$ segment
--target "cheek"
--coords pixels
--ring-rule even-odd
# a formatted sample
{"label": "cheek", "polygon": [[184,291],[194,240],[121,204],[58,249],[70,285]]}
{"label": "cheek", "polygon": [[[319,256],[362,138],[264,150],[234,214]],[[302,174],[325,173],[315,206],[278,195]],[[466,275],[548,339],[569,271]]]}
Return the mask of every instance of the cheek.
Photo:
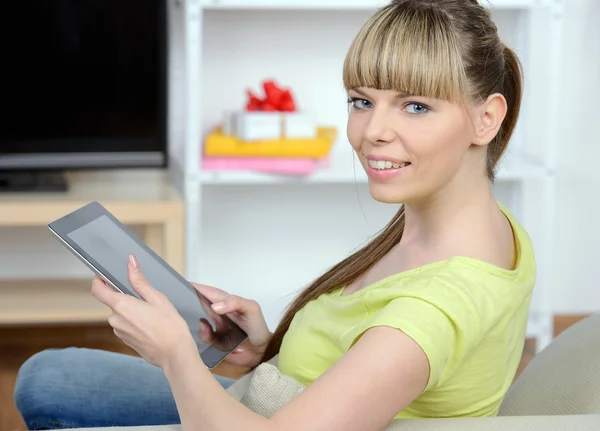
{"label": "cheek", "polygon": [[428,169],[431,168],[437,171],[454,171],[461,162],[464,156],[465,151],[468,146],[463,143],[466,142],[463,129],[454,125],[449,124],[438,127],[431,127],[427,133],[427,139],[415,151],[419,153],[418,158],[425,163]]}
{"label": "cheek", "polygon": [[357,116],[350,113],[348,119],[346,133],[350,144],[355,151],[359,152],[361,148],[363,139],[363,127],[360,120]]}

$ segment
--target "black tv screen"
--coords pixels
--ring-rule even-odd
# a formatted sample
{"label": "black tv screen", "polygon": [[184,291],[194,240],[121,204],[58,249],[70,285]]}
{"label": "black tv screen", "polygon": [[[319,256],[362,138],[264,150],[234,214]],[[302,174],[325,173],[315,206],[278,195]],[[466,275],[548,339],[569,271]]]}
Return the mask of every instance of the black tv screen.
{"label": "black tv screen", "polygon": [[1,98],[4,106],[0,130],[0,169],[71,168],[145,166],[164,166],[166,162],[166,22],[165,0],[29,0],[3,3],[0,14]]}

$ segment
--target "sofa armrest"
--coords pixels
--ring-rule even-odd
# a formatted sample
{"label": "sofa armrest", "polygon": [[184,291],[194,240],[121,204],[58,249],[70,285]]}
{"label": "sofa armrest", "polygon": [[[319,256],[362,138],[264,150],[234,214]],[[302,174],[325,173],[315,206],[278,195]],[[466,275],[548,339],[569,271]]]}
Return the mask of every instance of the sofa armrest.
{"label": "sofa armrest", "polygon": [[503,416],[487,418],[464,418],[442,419],[422,419],[400,420],[395,421],[395,426],[386,428],[395,431],[557,431],[568,430],[587,431],[598,430],[600,426],[600,414],[595,415],[534,416]]}
{"label": "sofa armrest", "polygon": [[[396,420],[392,427],[385,428],[397,431],[561,431],[565,430],[590,431],[597,431],[600,427],[600,413],[591,415],[535,416],[513,416],[486,418],[427,419]],[[181,425],[169,425],[165,426],[120,427],[79,429],[75,431],[181,431]]]}

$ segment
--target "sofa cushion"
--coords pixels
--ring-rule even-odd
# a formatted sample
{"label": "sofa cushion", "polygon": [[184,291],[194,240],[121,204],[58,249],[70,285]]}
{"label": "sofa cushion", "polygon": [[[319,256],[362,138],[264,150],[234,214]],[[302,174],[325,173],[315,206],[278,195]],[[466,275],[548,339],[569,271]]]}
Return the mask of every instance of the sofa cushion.
{"label": "sofa cushion", "polygon": [[509,390],[501,406],[499,414],[503,416],[542,415],[569,415],[600,414],[600,314],[596,314],[581,321],[560,334],[552,343],[536,356]]}
{"label": "sofa cushion", "polygon": [[263,363],[256,368],[247,389],[241,398],[240,402],[255,412],[265,417],[270,417],[304,390],[306,387],[294,379],[280,372],[276,366],[267,363]]}

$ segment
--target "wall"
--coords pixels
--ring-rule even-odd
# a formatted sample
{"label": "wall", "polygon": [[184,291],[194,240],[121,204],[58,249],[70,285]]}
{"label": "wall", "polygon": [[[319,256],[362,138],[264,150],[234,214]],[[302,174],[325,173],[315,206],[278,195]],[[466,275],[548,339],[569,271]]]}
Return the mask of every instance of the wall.
{"label": "wall", "polygon": [[563,39],[564,51],[563,73],[560,109],[560,141],[558,153],[557,212],[557,226],[554,259],[555,264],[553,298],[554,309],[558,312],[594,312],[600,309],[600,290],[597,285],[600,278],[597,247],[600,240],[600,224],[597,219],[600,208],[600,196],[597,189],[600,184],[600,171],[597,166],[600,155],[600,123],[597,109],[600,98],[600,28],[597,21],[600,16],[600,3],[596,0],[569,0],[566,12],[566,19]]}

